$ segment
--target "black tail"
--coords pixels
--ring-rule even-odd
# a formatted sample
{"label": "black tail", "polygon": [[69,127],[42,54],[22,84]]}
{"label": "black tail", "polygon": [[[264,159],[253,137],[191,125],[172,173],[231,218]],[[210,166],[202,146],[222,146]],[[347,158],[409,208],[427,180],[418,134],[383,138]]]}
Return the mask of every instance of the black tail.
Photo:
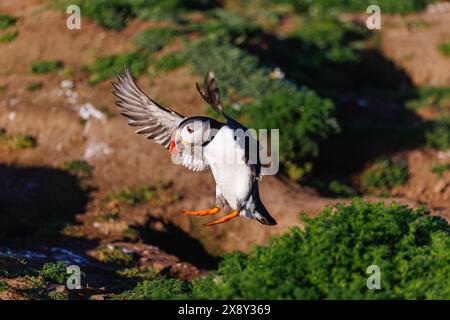
{"label": "black tail", "polygon": [[265,207],[262,202],[258,197],[255,202],[256,206],[254,214],[255,214],[255,218],[261,223],[265,225],[275,225],[277,224],[276,220],[272,217]]}

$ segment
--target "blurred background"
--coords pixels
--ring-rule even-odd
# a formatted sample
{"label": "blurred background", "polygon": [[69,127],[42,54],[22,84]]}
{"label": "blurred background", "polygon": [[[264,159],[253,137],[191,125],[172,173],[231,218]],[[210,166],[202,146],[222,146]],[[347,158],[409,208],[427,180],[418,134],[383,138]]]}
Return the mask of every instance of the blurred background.
{"label": "blurred background", "polygon": [[[300,211],[313,217],[326,206],[358,197],[370,200],[396,201],[414,207],[425,206],[435,215],[450,218],[450,2],[428,0],[354,0],[342,1],[320,0],[167,0],[107,0],[91,1],[1,0],[0,5],[0,260],[13,256],[27,259],[1,262],[18,270],[63,260],[83,265],[94,288],[83,295],[101,297],[127,288],[110,286],[120,270],[124,279],[133,270],[157,270],[180,279],[192,279],[216,267],[219,254],[236,250],[247,251],[251,244],[264,244],[270,236],[284,232],[291,226],[301,226]],[[280,171],[278,175],[264,178],[261,187],[262,199],[279,224],[270,229],[246,218],[212,228],[202,228],[207,219],[177,215],[179,210],[200,210],[214,206],[215,186],[210,172],[196,173],[172,164],[167,150],[135,134],[115,108],[111,82],[125,65],[129,66],[142,89],[161,104],[169,106],[186,116],[202,114],[213,116],[195,89],[195,81],[201,82],[207,71],[213,70],[218,78],[227,112],[251,128],[280,128]],[[68,30],[66,7],[75,3],[81,7],[81,29]],[[365,23],[370,15],[366,10],[369,4],[378,4],[381,10],[381,30],[369,30]],[[16,290],[0,291],[0,297],[16,299],[24,294]]]}

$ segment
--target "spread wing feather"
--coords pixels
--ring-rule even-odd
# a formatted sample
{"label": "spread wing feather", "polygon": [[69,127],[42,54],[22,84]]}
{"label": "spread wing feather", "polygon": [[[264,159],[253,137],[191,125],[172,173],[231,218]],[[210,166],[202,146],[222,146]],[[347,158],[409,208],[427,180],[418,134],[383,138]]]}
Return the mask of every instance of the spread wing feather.
{"label": "spread wing feather", "polygon": [[[115,104],[120,108],[120,113],[128,119],[127,122],[130,126],[138,127],[135,133],[145,135],[145,138],[153,140],[167,149],[169,149],[171,140],[176,130],[185,117],[170,108],[161,106],[146,95],[136,84],[128,68],[124,68],[124,72],[123,76],[118,75],[116,81],[111,83],[114,88],[113,93],[118,99]],[[202,153],[191,153],[187,148],[182,148],[178,151],[179,163],[191,170],[196,171],[202,171],[208,169],[209,165],[204,158]]]}
{"label": "spread wing feather", "polygon": [[146,139],[152,139],[159,144],[163,146],[168,150],[171,138],[175,130],[184,117],[172,109],[161,106],[147,96],[137,85],[134,81],[128,68],[124,68],[124,76],[118,75],[116,81],[112,83],[114,88],[113,92],[119,99],[116,103],[120,110],[122,115],[129,119],[127,123],[132,126],[141,127],[134,132],[140,134],[145,134]]}

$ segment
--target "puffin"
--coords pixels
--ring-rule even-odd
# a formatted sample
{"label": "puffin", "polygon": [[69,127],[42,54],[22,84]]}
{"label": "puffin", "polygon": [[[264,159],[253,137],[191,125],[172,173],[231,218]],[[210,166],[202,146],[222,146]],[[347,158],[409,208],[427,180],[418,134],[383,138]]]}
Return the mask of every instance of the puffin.
{"label": "puffin", "polygon": [[219,87],[213,72],[208,72],[205,77],[203,91],[196,82],[196,88],[203,100],[219,114],[225,121],[221,122],[207,116],[198,116],[186,117],[168,107],[160,105],[142,91],[134,80],[129,68],[124,67],[123,74],[118,74],[116,78],[112,83],[113,89],[112,93],[118,98],[116,104],[120,112],[127,120],[128,125],[136,127],[135,133],[143,135],[166,148],[175,164],[183,165],[189,169],[198,172],[211,169],[216,185],[216,199],[214,208],[197,211],[184,210],[178,213],[193,216],[205,216],[217,214],[229,208],[232,212],[218,219],[204,224],[204,226],[211,226],[224,223],[239,216],[254,219],[265,225],[277,225],[276,221],[270,214],[261,200],[259,192],[259,183],[262,178],[264,170],[259,157],[260,145],[256,138],[249,134],[246,127],[226,114],[223,109]]}

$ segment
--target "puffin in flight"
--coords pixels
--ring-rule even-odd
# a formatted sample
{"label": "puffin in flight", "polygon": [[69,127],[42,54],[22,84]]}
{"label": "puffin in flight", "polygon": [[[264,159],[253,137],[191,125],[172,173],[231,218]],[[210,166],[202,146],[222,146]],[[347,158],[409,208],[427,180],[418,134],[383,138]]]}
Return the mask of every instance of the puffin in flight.
{"label": "puffin in flight", "polygon": [[[131,126],[140,127],[135,132],[139,134],[144,134],[146,139],[151,139],[168,149],[175,163],[181,164],[193,171],[202,171],[211,168],[216,184],[216,206],[212,209],[197,211],[181,211],[180,214],[200,216],[216,214],[228,207],[232,209],[231,213],[217,220],[206,223],[204,226],[210,226],[226,222],[240,215],[249,218],[255,219],[265,225],[273,225],[277,224],[275,220],[269,213],[260,199],[258,184],[262,177],[262,166],[259,159],[259,143],[250,135],[245,135],[247,128],[224,113],[220,97],[220,92],[214,74],[210,71],[206,76],[204,82],[204,91],[196,84],[198,91],[204,100],[227,121],[223,123],[208,117],[202,116],[185,117],[170,108],[161,106],[145,94],[136,84],[128,68],[124,68],[124,75],[117,75],[116,81],[111,82],[114,88],[113,93],[118,99],[116,102],[121,114],[127,118],[127,123]],[[256,157],[251,151],[250,145],[256,146]]]}

